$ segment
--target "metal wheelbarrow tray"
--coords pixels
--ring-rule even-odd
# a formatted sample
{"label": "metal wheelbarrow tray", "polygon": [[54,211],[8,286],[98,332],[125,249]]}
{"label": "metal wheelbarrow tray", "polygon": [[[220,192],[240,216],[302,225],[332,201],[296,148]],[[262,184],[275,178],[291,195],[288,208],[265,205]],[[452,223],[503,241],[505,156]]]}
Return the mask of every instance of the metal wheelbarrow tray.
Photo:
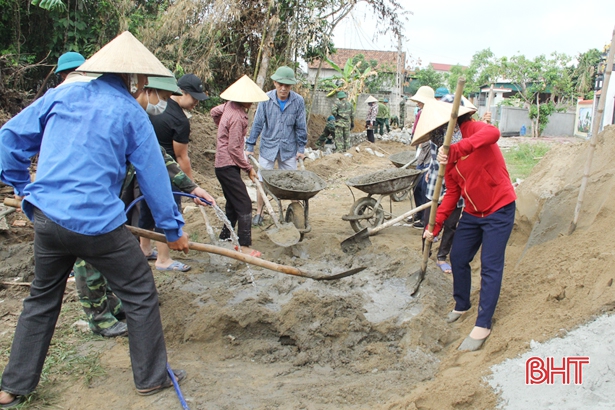
{"label": "metal wheelbarrow tray", "polygon": [[353,177],[345,182],[349,187],[353,187],[371,195],[388,195],[400,191],[408,189],[412,186],[417,176],[422,173],[414,169],[386,169],[369,174]]}
{"label": "metal wheelbarrow tray", "polygon": [[417,158],[415,158],[416,154],[416,151],[403,151],[389,156],[389,160],[398,168],[402,167],[410,162],[411,164],[408,168],[416,168],[416,164]]}

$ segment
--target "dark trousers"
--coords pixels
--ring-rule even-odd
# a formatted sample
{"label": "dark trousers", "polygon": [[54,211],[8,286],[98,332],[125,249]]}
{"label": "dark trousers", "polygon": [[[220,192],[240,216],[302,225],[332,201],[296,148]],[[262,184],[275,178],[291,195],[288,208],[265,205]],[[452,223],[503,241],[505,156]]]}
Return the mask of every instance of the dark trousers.
{"label": "dark trousers", "polygon": [[[461,216],[462,208],[455,208],[446,220],[444,221],[440,243],[437,255],[437,261],[445,261],[451,250],[458,222]],[[428,224],[431,212],[431,208],[424,210],[423,224],[426,228]]]}
{"label": "dark trousers", "polygon": [[[252,204],[245,185],[241,178],[241,169],[236,166],[225,166],[227,167],[215,168],[215,174],[221,185],[224,196],[226,200],[225,212],[233,229],[237,223],[237,234],[240,246],[250,246],[252,242],[251,237]],[[220,239],[225,239],[230,238],[230,231],[224,226],[220,235]]]}
{"label": "dark trousers", "polygon": [[470,264],[482,244],[481,259],[481,285],[477,320],[476,326],[490,329],[492,319],[499,297],[503,274],[506,245],[514,224],[515,210],[515,202],[512,202],[490,215],[482,218],[474,216],[464,212],[459,222],[453,241],[452,251],[450,256],[453,275],[453,294],[455,301],[455,311],[467,311],[471,306],[470,298],[471,286],[471,269]]}
{"label": "dark trousers", "polygon": [[[160,228],[156,227],[154,218],[148,205],[145,198],[138,203],[139,208],[138,225],[139,228],[156,231],[156,232],[164,234],[164,231]],[[182,212],[182,195],[174,195],[174,199],[180,213]],[[172,192],[182,192],[176,188],[177,187],[172,186]]]}
{"label": "dark trousers", "polygon": [[30,296],[25,299],[14,337],[9,360],[2,377],[1,390],[16,395],[26,395],[33,391],[38,384],[45,359],[60,311],[67,278],[77,257],[81,257],[100,271],[123,302],[128,327],[130,355],[135,385],[139,389],[153,388],[167,382],[166,364],[167,358],[158,303],[158,297],[152,272],[134,237],[123,225],[108,233],[95,236],[81,235],[63,228],[51,221],[39,209],[34,210],[34,232],[35,277],[30,290]]}
{"label": "dark trousers", "polygon": [[[426,192],[427,184],[425,178],[426,173],[422,173],[422,174],[418,176],[418,180],[413,190],[413,195],[416,207],[423,205],[429,201],[426,196]],[[415,214],[414,220],[424,220],[424,216],[427,212],[426,210],[422,210]],[[420,171],[422,169],[416,168]]]}

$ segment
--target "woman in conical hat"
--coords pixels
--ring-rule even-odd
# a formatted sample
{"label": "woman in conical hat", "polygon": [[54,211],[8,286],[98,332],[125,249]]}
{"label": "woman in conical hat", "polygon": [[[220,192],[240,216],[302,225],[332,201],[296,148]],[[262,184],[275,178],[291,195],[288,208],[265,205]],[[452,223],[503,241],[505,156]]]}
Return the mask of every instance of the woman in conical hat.
{"label": "woman in conical hat", "polygon": [[[241,170],[244,170],[253,182],[258,175],[244,154],[245,141],[248,125],[247,113],[253,103],[267,101],[268,97],[248,76],[244,75],[224,91],[219,97],[229,101],[213,108],[210,113],[218,127],[215,163],[215,174],[221,185],[226,201],[225,213],[234,229],[237,224],[237,233],[242,252],[255,257],[260,257],[262,253],[251,248],[251,231],[252,209],[251,200],[241,176]],[[219,237],[223,241],[231,238],[231,233],[225,225]]]}
{"label": "woman in conical hat", "polygon": [[[428,226],[424,233],[426,239],[431,240],[439,234],[445,221],[455,208],[460,196],[465,200],[465,206],[454,236],[450,256],[453,278],[454,309],[448,314],[447,322],[454,322],[467,313],[471,306],[471,262],[481,247],[481,286],[475,326],[459,347],[459,350],[472,351],[480,349],[491,332],[493,315],[499,299],[504,267],[506,245],[514,224],[516,195],[509,176],[503,156],[497,144],[500,134],[496,127],[472,119],[473,109],[463,114],[464,107],[460,107],[460,115],[457,120],[462,138],[458,143],[451,145],[447,156],[440,147],[437,157],[438,162],[446,165],[445,178],[447,190],[437,212],[434,227]],[[431,127],[435,128],[449,121],[452,105],[441,102],[426,104],[420,121],[429,118],[423,126],[424,136],[417,130],[413,144],[420,143]],[[448,118],[442,119],[443,113]]]}
{"label": "woman in conical hat", "polygon": [[372,143],[376,142],[375,141],[374,132],[374,127],[376,122],[376,118],[378,111],[377,99],[371,95],[364,101],[368,104],[368,111],[366,117],[366,122],[367,140]]}

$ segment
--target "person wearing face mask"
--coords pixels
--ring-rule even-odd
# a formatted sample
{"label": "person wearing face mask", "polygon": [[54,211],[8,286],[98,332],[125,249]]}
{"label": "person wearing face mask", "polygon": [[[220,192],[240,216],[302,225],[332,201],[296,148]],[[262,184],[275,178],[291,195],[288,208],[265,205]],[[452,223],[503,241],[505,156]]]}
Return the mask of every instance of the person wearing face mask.
{"label": "person wearing face mask", "polygon": [[[167,373],[167,356],[155,283],[148,263],[133,236],[125,227],[126,218],[123,203],[118,196],[126,173],[127,160],[135,167],[140,186],[172,249],[188,252],[188,235],[181,230],[184,222],[173,199],[171,187],[153,128],[144,110],[136,100],[141,95],[148,76],[171,76],[170,71],[129,32],[125,32],[101,49],[81,66],[79,70],[103,74],[91,82],[76,82],[49,91],[0,128],[0,180],[14,188],[16,199],[22,199],[23,212],[33,221],[35,234],[34,247],[35,271],[29,297],[25,299],[15,332],[9,360],[3,372],[0,391],[0,406],[16,406],[37,387],[61,308],[66,282],[76,258],[80,257],[101,271],[123,302],[128,326],[128,343],[135,386],[139,395],[153,394],[174,385]],[[36,178],[32,183],[29,171],[32,156],[39,154]],[[184,371],[174,370],[181,382],[187,376]]]}
{"label": "person wearing face mask", "polygon": [[[167,99],[167,108],[159,115],[150,115],[150,120],[153,126],[159,143],[166,151],[179,165],[181,169],[192,180],[192,170],[188,150],[190,131],[190,124],[188,116],[200,101],[205,101],[208,97],[203,91],[203,86],[201,80],[193,74],[186,74],[178,80],[177,84],[182,95],[176,93]],[[168,248],[164,243],[157,243],[158,250],[155,265],[157,270],[187,271],[192,267],[172,259]],[[152,255],[151,241],[143,240],[141,244],[143,252],[147,255]],[[175,196],[177,205],[181,213],[181,196]],[[158,89],[158,96],[164,90]],[[148,98],[156,97],[151,93]]]}
{"label": "person wearing face mask", "polygon": [[[156,117],[163,115],[170,100],[173,105],[172,96],[184,96],[181,90],[178,86],[175,78],[169,78],[149,77],[148,84],[145,89],[145,98],[147,102],[146,111],[149,115],[152,122],[155,122]],[[171,259],[168,246],[164,243],[156,243],[157,252],[153,249],[151,240],[147,238],[140,238],[140,244],[143,252],[149,260],[156,260],[155,265],[157,270],[173,270],[186,271],[190,269],[190,266]],[[186,178],[186,182],[173,183],[173,190],[187,192],[204,198],[211,203],[215,203],[214,199],[207,192],[196,186],[183,170],[177,169],[181,174],[181,179]],[[150,230],[157,229],[156,225],[150,210],[146,202],[140,202],[140,208],[139,227]],[[170,154],[161,145],[166,165],[172,164],[177,167],[179,165]],[[177,196],[175,201],[182,198]]]}

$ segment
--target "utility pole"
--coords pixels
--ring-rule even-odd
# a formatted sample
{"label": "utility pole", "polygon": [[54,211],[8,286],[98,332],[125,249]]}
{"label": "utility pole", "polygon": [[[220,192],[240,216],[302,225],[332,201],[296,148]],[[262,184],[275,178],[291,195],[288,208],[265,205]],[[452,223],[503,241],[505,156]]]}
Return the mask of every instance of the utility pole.
{"label": "utility pole", "polygon": [[[402,61],[402,36],[399,32],[398,37],[397,72],[396,82],[396,86],[398,93],[399,100],[398,99],[396,106],[399,107],[399,102],[401,100],[403,92],[403,84],[404,80],[403,77],[403,73],[405,62],[406,61]],[[398,111],[398,117],[402,114]]]}

